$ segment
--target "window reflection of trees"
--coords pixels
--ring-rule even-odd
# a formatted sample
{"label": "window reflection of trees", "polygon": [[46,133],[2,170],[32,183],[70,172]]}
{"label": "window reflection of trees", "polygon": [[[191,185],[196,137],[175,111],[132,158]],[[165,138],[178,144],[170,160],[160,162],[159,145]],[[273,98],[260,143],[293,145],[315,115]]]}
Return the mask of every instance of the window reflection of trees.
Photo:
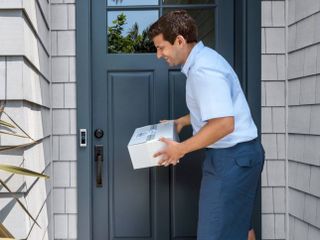
{"label": "window reflection of trees", "polygon": [[140,35],[139,30],[139,26],[137,22],[134,23],[126,35],[123,32],[124,28],[122,27],[127,24],[127,19],[126,14],[122,13],[117,16],[117,19],[112,21],[113,25],[108,27],[108,53],[138,53],[157,52],[151,40],[147,37],[148,28],[144,29]]}

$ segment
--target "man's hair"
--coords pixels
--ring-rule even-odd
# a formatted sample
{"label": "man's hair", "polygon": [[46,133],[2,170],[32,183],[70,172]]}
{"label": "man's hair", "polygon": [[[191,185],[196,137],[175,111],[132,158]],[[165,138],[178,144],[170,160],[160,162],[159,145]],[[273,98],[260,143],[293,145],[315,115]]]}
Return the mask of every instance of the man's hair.
{"label": "man's hair", "polygon": [[161,17],[154,23],[150,27],[148,32],[148,36],[150,40],[151,40],[159,34],[163,34],[164,40],[169,41],[172,45],[178,35],[182,35],[186,39],[187,43],[197,42],[198,34],[198,30],[194,19],[184,10],[177,10],[169,12]]}

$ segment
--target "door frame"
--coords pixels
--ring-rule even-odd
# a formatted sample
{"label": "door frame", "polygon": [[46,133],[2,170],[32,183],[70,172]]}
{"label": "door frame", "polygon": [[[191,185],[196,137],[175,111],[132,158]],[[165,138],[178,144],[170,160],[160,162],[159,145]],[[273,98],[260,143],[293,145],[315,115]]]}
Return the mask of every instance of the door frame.
{"label": "door frame", "polygon": [[[77,96],[77,202],[78,216],[77,235],[79,240],[88,240],[92,239],[92,185],[91,164],[93,157],[91,136],[92,122],[92,108],[91,104],[92,100],[91,49],[91,2],[92,0],[77,1],[76,8],[76,70],[77,82],[76,86]],[[261,0],[234,0],[235,12],[235,23],[228,21],[227,17],[218,19],[218,28],[221,27],[221,22],[234,25],[235,30],[234,49],[234,55],[229,57],[234,60],[235,69],[244,88],[251,111],[260,134],[261,126]],[[261,191],[259,191],[258,198],[254,213],[256,234],[258,239],[261,239]],[[87,147],[79,147],[79,129],[87,129]]]}

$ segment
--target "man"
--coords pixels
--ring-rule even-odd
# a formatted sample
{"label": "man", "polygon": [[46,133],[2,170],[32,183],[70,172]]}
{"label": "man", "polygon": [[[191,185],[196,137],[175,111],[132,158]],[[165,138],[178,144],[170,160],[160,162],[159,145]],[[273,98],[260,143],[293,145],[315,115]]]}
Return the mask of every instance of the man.
{"label": "man", "polygon": [[[257,137],[257,129],[252,119],[249,108],[237,77],[232,68],[223,57],[213,50],[204,46],[202,42],[197,40],[197,28],[194,20],[184,11],[173,11],[163,16],[149,28],[149,38],[152,39],[157,50],[157,57],[165,59],[170,66],[182,65],[182,72],[187,76],[186,87],[186,101],[190,114],[175,120],[177,131],[180,132],[182,128],[191,124],[194,132],[193,136],[185,141],[180,143],[166,139],[160,139],[168,145],[163,151],[156,153],[155,157],[162,155],[162,159],[159,164],[165,166],[176,165],[185,154],[205,147],[206,156],[203,165],[203,173],[200,192],[198,228],[197,236],[199,240],[247,240],[256,190],[264,162],[264,151]],[[250,231],[249,236],[253,236],[254,232]]]}

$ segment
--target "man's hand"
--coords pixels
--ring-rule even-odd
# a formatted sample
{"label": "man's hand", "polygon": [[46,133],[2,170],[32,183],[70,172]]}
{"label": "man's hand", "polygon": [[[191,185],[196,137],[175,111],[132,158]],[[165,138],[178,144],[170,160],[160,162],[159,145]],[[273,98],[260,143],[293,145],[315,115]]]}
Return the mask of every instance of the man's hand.
{"label": "man's hand", "polygon": [[182,145],[179,143],[165,138],[161,138],[160,141],[164,142],[167,145],[165,149],[155,154],[154,155],[155,158],[159,156],[162,156],[162,158],[159,162],[159,165],[168,166],[171,164],[175,166],[179,161],[179,159],[183,157],[185,154]]}
{"label": "man's hand", "polygon": [[177,120],[174,120],[175,125],[177,133],[179,134],[184,126],[185,126],[181,121],[180,122],[178,118]]}
{"label": "man's hand", "polygon": [[[176,132],[179,134],[184,126],[182,123],[178,122],[178,120],[174,120],[175,128],[176,128]],[[170,121],[168,120],[160,120],[160,123],[164,123]]]}
{"label": "man's hand", "polygon": [[[174,120],[174,122],[176,129],[177,133],[179,134],[181,131],[185,126],[189,126],[191,124],[190,121],[190,116],[189,114]],[[163,123],[169,121],[167,120],[162,120],[159,122]]]}

